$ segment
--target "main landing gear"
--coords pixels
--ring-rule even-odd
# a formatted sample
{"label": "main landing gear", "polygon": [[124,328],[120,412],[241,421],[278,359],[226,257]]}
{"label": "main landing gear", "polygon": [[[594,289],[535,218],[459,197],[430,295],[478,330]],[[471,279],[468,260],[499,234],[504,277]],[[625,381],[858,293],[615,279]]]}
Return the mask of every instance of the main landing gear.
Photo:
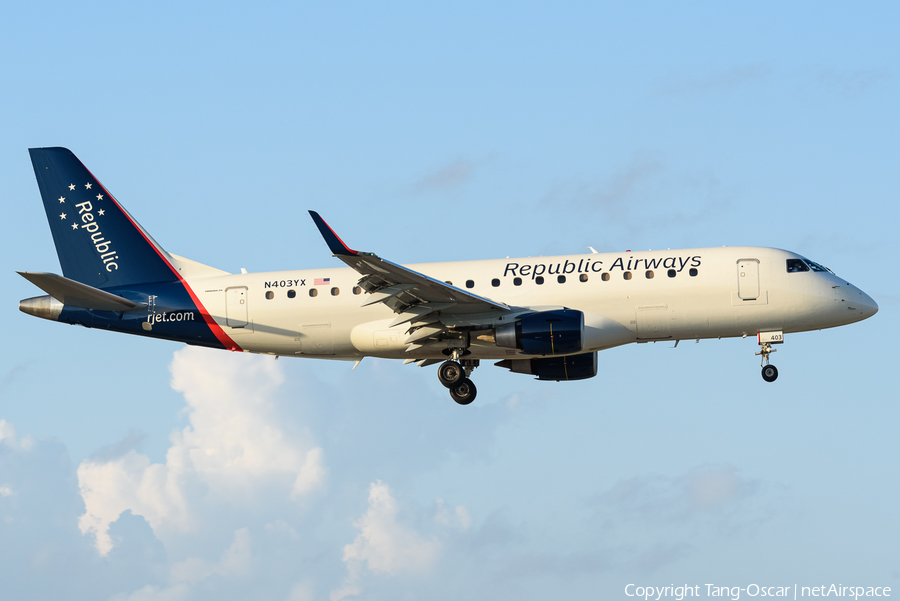
{"label": "main landing gear", "polygon": [[459,359],[462,353],[455,349],[451,356],[451,359],[441,364],[438,370],[438,377],[441,384],[450,390],[450,394],[454,401],[461,405],[467,405],[473,402],[477,393],[477,389],[469,377],[474,369],[480,364],[478,359]]}
{"label": "main landing gear", "polygon": [[774,382],[778,376],[778,369],[773,365],[769,365],[769,354],[776,352],[777,349],[772,348],[771,343],[767,342],[763,342],[761,345],[761,351],[756,353],[757,356],[761,356],[761,364],[762,368],[761,373],[763,379],[767,382]]}

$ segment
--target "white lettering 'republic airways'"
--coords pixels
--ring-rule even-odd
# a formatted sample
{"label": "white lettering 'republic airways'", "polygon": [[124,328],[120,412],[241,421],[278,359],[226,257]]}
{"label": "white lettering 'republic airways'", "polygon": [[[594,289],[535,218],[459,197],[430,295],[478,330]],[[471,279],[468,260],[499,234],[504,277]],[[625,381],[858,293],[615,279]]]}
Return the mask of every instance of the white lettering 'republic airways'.
{"label": "white lettering 'republic airways'", "polygon": [[98,225],[92,212],[93,207],[91,201],[87,201],[74,205],[79,209],[79,213],[82,222],[81,227],[91,234],[91,240],[102,261],[108,273],[118,269],[116,261],[119,258],[116,251],[112,249],[112,242],[105,239]]}
{"label": "white lettering 'republic airways'", "polygon": [[[564,275],[573,273],[603,272],[603,261],[590,258],[582,258],[577,262],[566,260],[562,263],[539,263],[523,264],[512,262],[506,264],[503,276],[530,277],[534,279],[545,274],[550,275]],[[677,257],[673,256],[653,258],[636,258],[632,256],[615,258],[607,271],[621,270],[626,271],[645,269],[671,269],[681,272],[686,266],[699,267],[701,263],[701,256]]]}

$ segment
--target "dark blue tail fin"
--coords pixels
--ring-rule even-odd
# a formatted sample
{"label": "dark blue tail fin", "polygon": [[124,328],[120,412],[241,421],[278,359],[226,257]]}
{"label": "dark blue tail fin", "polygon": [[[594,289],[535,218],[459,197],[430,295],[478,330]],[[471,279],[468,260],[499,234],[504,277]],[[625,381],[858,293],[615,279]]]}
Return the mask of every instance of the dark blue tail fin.
{"label": "dark blue tail fin", "polygon": [[72,152],[64,148],[38,148],[29,150],[64,277],[98,288],[106,288],[144,283],[178,281],[179,277],[168,260],[165,253],[75,156]]}

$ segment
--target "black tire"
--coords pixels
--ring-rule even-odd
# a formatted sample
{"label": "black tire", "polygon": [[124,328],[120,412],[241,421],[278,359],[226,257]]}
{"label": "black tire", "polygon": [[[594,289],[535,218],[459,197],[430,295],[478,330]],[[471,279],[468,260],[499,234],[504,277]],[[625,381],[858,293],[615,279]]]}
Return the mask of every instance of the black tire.
{"label": "black tire", "polygon": [[774,382],[778,376],[778,372],[777,368],[773,365],[767,365],[762,368],[762,375],[763,379],[767,382]]}
{"label": "black tire", "polygon": [[457,387],[450,389],[451,396],[455,402],[461,405],[467,405],[472,403],[475,399],[477,394],[477,390],[473,382],[469,378],[464,378],[462,382]]}
{"label": "black tire", "polygon": [[456,388],[465,378],[465,371],[459,363],[453,360],[442,363],[438,369],[438,377],[442,385],[450,389]]}

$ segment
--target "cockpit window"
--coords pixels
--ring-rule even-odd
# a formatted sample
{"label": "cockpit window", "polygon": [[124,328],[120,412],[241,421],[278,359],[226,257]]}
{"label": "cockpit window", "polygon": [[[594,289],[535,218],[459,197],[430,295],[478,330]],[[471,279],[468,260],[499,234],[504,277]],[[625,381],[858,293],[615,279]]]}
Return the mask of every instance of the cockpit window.
{"label": "cockpit window", "polygon": [[805,261],[813,271],[818,272],[824,272],[831,271],[826,268],[814,262],[807,260],[805,260]]}
{"label": "cockpit window", "polygon": [[804,272],[808,272],[810,269],[804,261],[800,259],[787,259],[787,272],[790,273]]}

